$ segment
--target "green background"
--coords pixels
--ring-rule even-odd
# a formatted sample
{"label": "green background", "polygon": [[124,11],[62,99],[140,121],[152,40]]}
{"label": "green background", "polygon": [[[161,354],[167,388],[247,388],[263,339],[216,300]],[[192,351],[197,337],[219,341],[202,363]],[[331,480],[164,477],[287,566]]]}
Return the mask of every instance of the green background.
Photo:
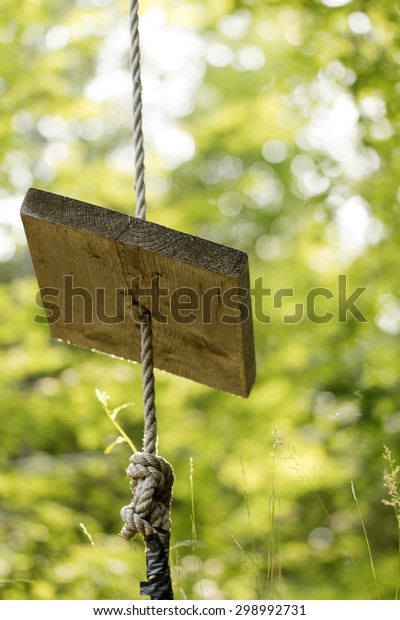
{"label": "green background", "polygon": [[[249,399],[241,399],[156,371],[160,453],[175,466],[171,561],[176,599],[395,599],[399,576],[399,505],[385,506],[383,445],[398,459],[400,426],[399,293],[399,122],[400,64],[399,3],[350,0],[186,0],[142,0],[141,15],[148,219],[243,250],[249,254],[252,287],[259,277],[272,294],[253,300],[257,379]],[[125,473],[130,453],[125,443],[104,454],[116,434],[95,394],[96,388],[109,394],[111,408],[133,401],[117,418],[136,445],[140,445],[143,427],[140,367],[51,341],[46,325],[35,323],[37,285],[18,216],[23,197],[31,185],[134,215],[127,2],[104,0],[2,0],[0,71],[0,317],[0,596],[4,599],[137,599],[145,568],[143,542],[121,539],[119,510],[131,497]],[[350,312],[340,314],[339,275],[346,276],[347,292],[366,288],[356,301],[365,321]],[[313,306],[309,292],[320,287],[331,290],[333,298],[317,297]],[[273,296],[284,288],[294,291],[279,304]],[[289,321],[297,303],[304,311],[301,320]],[[317,316],[333,313],[329,322],[316,321]]]}

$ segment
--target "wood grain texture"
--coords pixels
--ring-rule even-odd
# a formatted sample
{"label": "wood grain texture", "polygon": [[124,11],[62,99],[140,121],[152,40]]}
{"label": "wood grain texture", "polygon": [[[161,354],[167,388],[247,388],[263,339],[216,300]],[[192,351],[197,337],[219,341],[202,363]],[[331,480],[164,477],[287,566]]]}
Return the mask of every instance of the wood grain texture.
{"label": "wood grain texture", "polygon": [[155,367],[237,395],[248,397],[255,378],[255,362],[247,254],[243,252],[101,207],[31,188],[28,192],[22,206],[21,213],[52,336],[73,344],[133,361],[140,361],[140,327],[132,311],[132,300],[152,310]]}

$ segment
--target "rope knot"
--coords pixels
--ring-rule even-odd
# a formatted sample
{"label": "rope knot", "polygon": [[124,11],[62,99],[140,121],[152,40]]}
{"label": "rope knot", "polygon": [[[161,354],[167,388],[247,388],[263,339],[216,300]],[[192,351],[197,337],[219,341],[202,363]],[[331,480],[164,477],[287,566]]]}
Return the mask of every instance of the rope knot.
{"label": "rope knot", "polygon": [[127,470],[127,474],[130,479],[130,486],[132,493],[132,501],[129,505],[122,508],[121,514],[124,524],[121,534],[124,538],[131,539],[138,533],[147,536],[155,533],[155,528],[161,528],[167,531],[171,530],[171,520],[170,515],[174,474],[171,465],[163,458],[147,452],[137,452],[130,457],[130,464]]}

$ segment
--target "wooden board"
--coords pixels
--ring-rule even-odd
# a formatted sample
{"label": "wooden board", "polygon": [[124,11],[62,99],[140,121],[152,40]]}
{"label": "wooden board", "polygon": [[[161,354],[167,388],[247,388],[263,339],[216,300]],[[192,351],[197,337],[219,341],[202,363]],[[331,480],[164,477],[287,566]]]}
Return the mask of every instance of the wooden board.
{"label": "wooden board", "polygon": [[158,368],[240,396],[248,397],[255,378],[255,359],[247,255],[243,252],[101,207],[31,188],[26,195],[21,211],[22,218],[52,336],[69,343],[133,361],[140,361],[140,326],[132,312],[132,302],[139,302],[152,312],[154,364]]}

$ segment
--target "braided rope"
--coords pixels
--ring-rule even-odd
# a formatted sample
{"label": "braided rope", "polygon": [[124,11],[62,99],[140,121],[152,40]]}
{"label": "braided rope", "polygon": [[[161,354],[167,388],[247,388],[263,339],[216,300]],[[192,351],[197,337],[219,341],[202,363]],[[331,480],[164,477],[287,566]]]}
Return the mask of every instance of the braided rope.
{"label": "braided rope", "polygon": [[154,370],[153,359],[153,341],[150,312],[142,313],[141,330],[141,356],[142,368],[143,390],[143,400],[145,415],[144,442],[144,451],[157,456],[157,425],[155,399]]}
{"label": "braided rope", "polygon": [[[161,528],[169,532],[171,528],[170,514],[174,476],[172,466],[157,454],[157,425],[155,399],[152,328],[150,311],[139,307],[136,314],[141,325],[141,354],[144,418],[144,430],[143,451],[132,454],[127,472],[133,497],[129,506],[122,507],[121,514],[124,524],[121,535],[131,540],[137,533],[147,536],[155,533],[155,528]],[[144,146],[142,126],[142,109],[140,55],[140,46],[138,25],[139,21],[138,14],[139,4],[138,0],[130,0],[131,65],[133,90],[133,130],[135,154],[135,177],[134,190],[136,194],[136,218],[146,219],[146,207],[144,173]]]}
{"label": "braided rope", "polygon": [[133,96],[133,132],[135,156],[135,179],[134,190],[136,194],[136,218],[146,219],[146,204],[144,175],[145,171],[144,160],[144,143],[142,125],[142,95],[141,72],[140,42],[139,35],[139,0],[130,0],[129,17],[130,21],[129,25],[131,42],[130,53],[130,62],[132,78]]}

